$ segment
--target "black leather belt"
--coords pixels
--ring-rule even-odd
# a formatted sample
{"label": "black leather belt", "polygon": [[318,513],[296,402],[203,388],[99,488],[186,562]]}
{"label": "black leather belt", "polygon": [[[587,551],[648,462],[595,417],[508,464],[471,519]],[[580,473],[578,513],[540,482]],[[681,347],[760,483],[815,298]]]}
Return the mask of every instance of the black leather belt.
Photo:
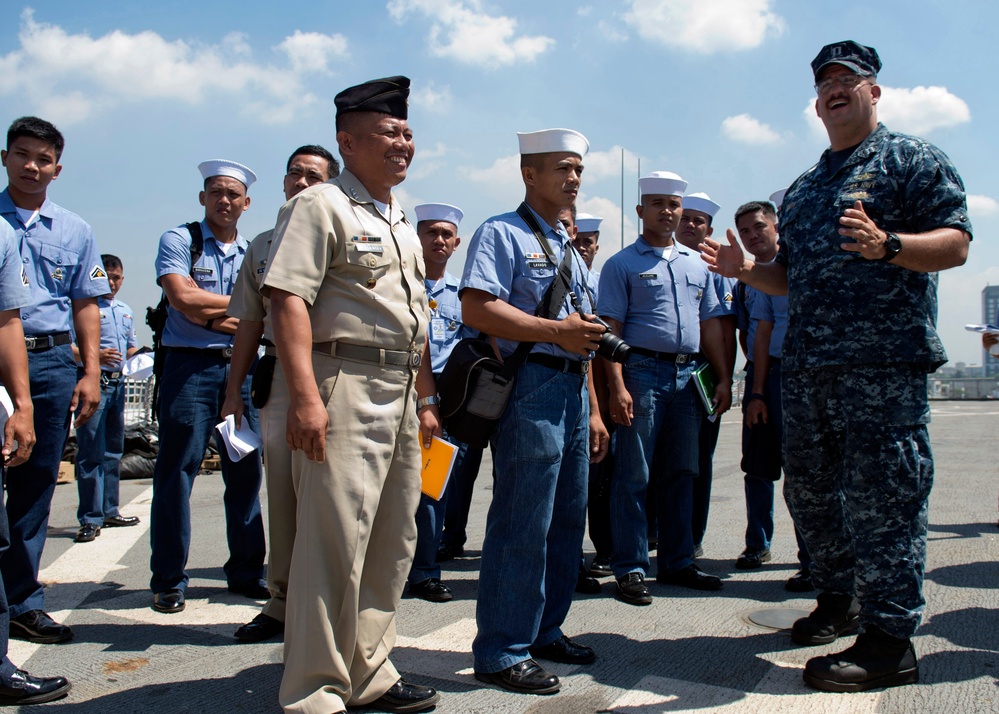
{"label": "black leather belt", "polygon": [[681,353],[659,352],[638,347],[631,346],[631,353],[654,358],[661,361],[669,362],[681,365],[688,363],[701,356],[701,353]]}
{"label": "black leather belt", "polygon": [[101,376],[109,380],[115,380],[120,379],[122,375],[122,371],[102,371]]}
{"label": "black leather belt", "polygon": [[25,343],[27,352],[37,352],[46,350],[56,346],[66,345],[72,342],[69,331],[47,335],[31,336],[25,336]]}
{"label": "black leather belt", "polygon": [[564,373],[568,373],[578,375],[584,375],[588,373],[589,369],[589,361],[580,361],[563,358],[548,354],[540,353],[532,353],[527,356],[526,362],[539,364]]}
{"label": "black leather belt", "polygon": [[220,348],[202,348],[180,347],[169,346],[164,348],[169,352],[197,356],[206,357],[224,360],[228,360],[231,358],[233,351],[232,347]]}
{"label": "black leather belt", "polygon": [[340,342],[339,341],[313,343],[313,351],[319,353],[346,360],[370,363],[382,366],[387,366],[403,368],[418,368],[422,360],[422,353],[413,351],[389,350]]}

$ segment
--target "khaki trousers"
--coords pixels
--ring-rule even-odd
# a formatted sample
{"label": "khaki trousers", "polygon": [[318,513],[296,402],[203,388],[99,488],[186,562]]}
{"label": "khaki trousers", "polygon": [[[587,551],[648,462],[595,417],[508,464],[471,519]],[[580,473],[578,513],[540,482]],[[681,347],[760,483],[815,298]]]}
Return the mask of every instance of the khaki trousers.
{"label": "khaki trousers", "polygon": [[327,714],[371,702],[386,692],[400,677],[388,658],[396,639],[396,611],[412,561],[416,539],[415,515],[420,493],[420,454],[413,371],[312,355],[321,398],[326,402],[330,421],[325,463],[310,462],[300,451],[292,452],[292,473],[297,499],[297,528],[289,576],[285,638],[285,669],[279,701],[286,713]]}
{"label": "khaki trousers", "polygon": [[260,419],[265,475],[267,490],[268,528],[268,551],[267,584],[272,598],[263,606],[262,613],[284,623],[286,617],[286,599],[290,566],[296,530],[297,514],[297,504],[292,477],[291,453],[287,445],[286,434],[287,413],[290,402],[286,380],[277,361],[270,395],[267,402],[260,412]]}

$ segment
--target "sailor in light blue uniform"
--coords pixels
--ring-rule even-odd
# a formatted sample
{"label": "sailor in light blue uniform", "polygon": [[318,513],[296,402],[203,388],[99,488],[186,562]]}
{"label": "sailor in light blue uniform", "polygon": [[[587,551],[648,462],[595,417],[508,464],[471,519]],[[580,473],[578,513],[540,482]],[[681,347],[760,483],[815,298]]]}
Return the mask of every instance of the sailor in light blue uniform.
{"label": "sailor in light blue uniform", "polygon": [[[171,229],[161,236],[155,264],[157,277],[171,304],[162,340],[166,353],[162,377],[159,409],[160,447],[154,471],[151,516],[151,589],[154,594],[153,609],[167,614],[183,610],[188,576],[185,570],[190,542],[190,493],[209,440],[220,417],[237,319],[226,316],[226,310],[248,243],[237,231],[237,221],[250,202],[246,192],[256,177],[247,167],[223,159],[199,164],[205,185],[199,199],[205,208],[205,219],[199,224],[203,237],[203,254],[192,264],[192,237],[186,225]],[[222,477],[226,485],[224,500],[230,558],[224,566],[229,590],[258,600],[270,597],[263,579],[265,547],[262,519],[258,495],[262,477],[259,451],[236,462],[230,461],[225,447],[220,449]],[[256,410],[249,403],[249,378],[244,382],[245,419],[252,430],[259,432]]]}
{"label": "sailor in light blue uniform", "polygon": [[[10,527],[10,547],[0,562],[11,615],[11,635],[39,643],[62,642],[73,637],[70,628],[57,624],[44,611],[44,589],[37,577],[62,450],[68,434],[74,398],[78,408],[77,428],[93,415],[100,401],[98,351],[99,339],[99,310],[96,299],[110,290],[90,226],[78,216],[49,201],[46,188],[62,169],[59,161],[64,144],[62,134],[48,122],[31,116],[16,120],[8,132],[8,147],[3,154],[9,185],[0,195],[0,215],[14,230],[33,302],[21,312],[28,357],[37,444],[29,461],[8,473],[6,509]],[[85,368],[80,379],[71,348],[70,328],[76,329]]]}
{"label": "sailor in light blue uniform", "polygon": [[600,313],[632,349],[627,365],[609,364],[610,416],[615,425],[615,469],[611,503],[613,554],[611,563],[620,600],[641,606],[651,603],[651,593],[644,583],[649,567],[645,502],[648,483],[655,479],[659,520],[658,581],[699,589],[719,589],[721,580],[701,572],[693,562],[692,517],[693,480],[698,472],[698,440],[704,409],[694,383],[694,370],[708,360],[718,377],[714,398],[721,412],[729,407],[731,376],[720,319],[724,314],[706,267],[695,251],[673,241],[679,223],[686,181],[671,172],[656,172],[640,179],[642,235],[632,244],[605,262],[600,281]]}
{"label": "sailor in light blue uniform", "polygon": [[[120,515],[119,510],[119,485],[120,463],[124,446],[125,379],[122,370],[124,360],[134,355],[138,348],[134,327],[133,311],[128,305],[115,298],[124,280],[122,263],[116,255],[104,254],[101,258],[106,270],[111,289],[110,294],[97,299],[101,317],[100,361],[101,365],[101,402],[95,415],[77,430],[77,454],[75,473],[79,496],[78,519],[80,526],[75,542],[89,542],[94,540],[103,527],[135,526],[139,523],[138,517]],[[75,344],[74,353],[79,354]]]}
{"label": "sailor in light blue uniform", "polygon": [[[429,346],[434,377],[438,378],[456,344],[465,337],[475,335],[462,324],[461,306],[458,294],[459,280],[445,270],[447,262],[461,241],[457,230],[464,213],[459,208],[447,204],[432,203],[416,205],[417,231],[422,245],[426,272],[425,282],[430,310]],[[453,595],[448,587],[440,581],[441,571],[437,556],[449,502],[453,494],[461,501],[470,500],[472,487],[481,462],[482,450],[454,440],[445,431],[444,438],[459,447],[446,490],[439,501],[422,493],[416,516],[418,534],[412,567],[408,578],[410,594],[432,602],[444,602],[452,599]]]}

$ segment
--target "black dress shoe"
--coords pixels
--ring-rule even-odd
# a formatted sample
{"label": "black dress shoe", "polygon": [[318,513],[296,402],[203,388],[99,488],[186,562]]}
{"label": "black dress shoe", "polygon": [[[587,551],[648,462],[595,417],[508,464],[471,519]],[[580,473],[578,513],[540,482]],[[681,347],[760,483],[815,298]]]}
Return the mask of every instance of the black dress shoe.
{"label": "black dress shoe", "polygon": [[574,642],[564,635],[555,641],[542,647],[530,647],[530,654],[534,657],[560,663],[584,665],[594,662],[596,658],[595,652],[589,647]]}
{"label": "black dress shoe", "polygon": [[10,624],[9,633],[11,637],[41,644],[49,644],[63,642],[72,639],[73,635],[72,630],[67,626],[57,623],[44,611],[35,609],[24,613],[18,616],[10,618]]}
{"label": "black dress shoe", "polygon": [[735,565],[737,569],[748,570],[761,568],[764,563],[771,561],[772,557],[769,549],[751,549],[747,547],[740,555],[737,559]]}
{"label": "black dress shoe", "polygon": [[528,659],[498,672],[486,673],[476,671],[474,675],[477,680],[482,682],[496,685],[507,690],[519,693],[544,694],[554,694],[560,690],[560,682],[557,676],[546,671],[532,659]]}
{"label": "black dress shoe", "polygon": [[71,689],[71,683],[64,677],[52,677],[48,678],[36,677],[23,670],[18,669],[7,678],[0,678],[0,705],[25,705],[49,702],[66,696]]}
{"label": "black dress shoe", "polygon": [[651,604],[653,599],[650,591],[644,582],[644,576],[638,572],[632,572],[617,580],[617,595],[619,599],[626,603],[634,605],[647,605]]}
{"label": "black dress shoe", "polygon": [[814,589],[809,570],[802,569],[790,577],[785,584],[785,590],[798,593],[809,592]]}
{"label": "black dress shoe", "polygon": [[610,559],[605,557],[597,556],[594,559],[590,567],[589,572],[590,576],[598,578],[614,575],[610,565]]}
{"label": "black dress shoe", "polygon": [[464,550],[463,546],[444,543],[443,542],[439,545],[435,559],[436,563],[445,562],[457,557],[462,557],[464,554]]}
{"label": "black dress shoe", "polygon": [[79,529],[74,539],[74,542],[81,543],[94,541],[96,537],[100,535],[101,528],[91,523],[84,523]]}
{"label": "black dress shoe", "polygon": [[229,584],[227,588],[229,592],[242,595],[248,598],[256,600],[265,600],[270,599],[271,595],[270,591],[262,581],[251,581],[241,584]]}
{"label": "black dress shoe", "polygon": [[453,600],[453,592],[437,578],[429,578],[418,583],[409,583],[409,592],[411,596],[416,597],[432,602],[441,603]]}
{"label": "black dress shoe", "polygon": [[597,579],[586,574],[586,571],[581,570],[578,575],[575,588],[575,592],[582,594],[599,594],[601,591],[601,584]]}
{"label": "black dress shoe", "polygon": [[254,617],[252,621],[239,627],[234,633],[234,637],[241,642],[246,643],[251,643],[260,642],[284,633],[284,623],[267,615],[261,613]]}
{"label": "black dress shoe", "polygon": [[104,527],[126,527],[138,525],[140,521],[139,517],[131,516],[128,517],[119,515],[108,517],[106,517],[103,523]]}
{"label": "black dress shoe", "polygon": [[841,652],[810,659],[806,664],[803,676],[805,682],[816,689],[834,692],[858,692],[915,683],[919,680],[917,658],[910,640],[891,636],[876,627],[868,627],[866,631],[859,635],[852,646]]}
{"label": "black dress shoe", "polygon": [[676,585],[693,589],[708,591],[714,591],[722,589],[722,581],[717,577],[704,572],[693,563],[674,573],[658,573],[656,579],[660,584]]}
{"label": "black dress shoe", "polygon": [[183,591],[179,589],[172,589],[155,594],[152,607],[156,611],[169,614],[178,613],[185,609],[185,595]]}
{"label": "black dress shoe", "polygon": [[432,688],[408,683],[400,678],[384,695],[364,706],[381,711],[399,713],[420,712],[435,707],[441,696]]}

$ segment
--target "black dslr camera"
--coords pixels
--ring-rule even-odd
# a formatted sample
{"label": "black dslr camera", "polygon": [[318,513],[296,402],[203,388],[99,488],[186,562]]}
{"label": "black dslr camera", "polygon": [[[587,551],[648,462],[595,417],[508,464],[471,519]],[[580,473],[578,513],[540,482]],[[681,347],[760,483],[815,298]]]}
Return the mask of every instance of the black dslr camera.
{"label": "black dslr camera", "polygon": [[608,330],[602,334],[596,351],[598,355],[611,361],[624,364],[630,356],[631,347],[620,338],[611,332],[610,326],[606,322],[594,315],[592,322],[604,326]]}

